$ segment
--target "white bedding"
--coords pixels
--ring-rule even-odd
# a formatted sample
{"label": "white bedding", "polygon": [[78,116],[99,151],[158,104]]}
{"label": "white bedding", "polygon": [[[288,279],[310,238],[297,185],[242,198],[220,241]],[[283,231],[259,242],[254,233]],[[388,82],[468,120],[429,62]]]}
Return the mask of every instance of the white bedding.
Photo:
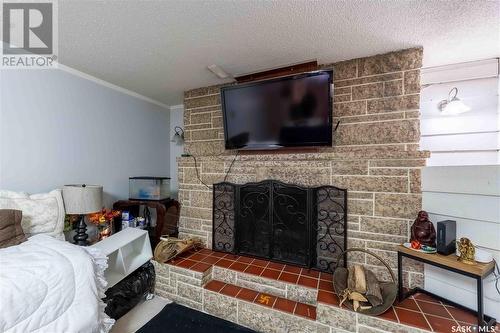
{"label": "white bedding", "polygon": [[108,332],[115,321],[104,314],[104,303],[100,300],[104,295],[105,281],[103,277],[103,273],[106,266],[106,257],[99,253],[96,249],[80,247],[45,235],[36,235],[29,238],[27,242],[0,250],[0,332],[30,332],[65,333],[82,332],[86,333],[95,332]]}

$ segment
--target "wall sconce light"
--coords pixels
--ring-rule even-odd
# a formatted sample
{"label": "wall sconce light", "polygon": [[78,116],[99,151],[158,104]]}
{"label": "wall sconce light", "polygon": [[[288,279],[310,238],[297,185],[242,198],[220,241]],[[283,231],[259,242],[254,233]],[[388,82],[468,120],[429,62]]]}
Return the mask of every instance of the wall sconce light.
{"label": "wall sconce light", "polygon": [[180,145],[184,143],[184,131],[181,127],[177,126],[175,126],[174,129],[175,133],[171,141],[171,142],[175,142],[178,145]]}
{"label": "wall sconce light", "polygon": [[458,89],[455,87],[450,90],[450,91],[447,99],[443,100],[438,104],[438,108],[443,115],[456,115],[467,112],[472,109],[466,105],[457,97]]}

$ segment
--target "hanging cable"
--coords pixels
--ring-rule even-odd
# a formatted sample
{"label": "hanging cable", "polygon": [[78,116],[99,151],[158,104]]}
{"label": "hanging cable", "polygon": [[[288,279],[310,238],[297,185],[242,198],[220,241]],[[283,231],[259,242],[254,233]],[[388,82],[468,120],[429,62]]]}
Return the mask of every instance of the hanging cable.
{"label": "hanging cable", "polygon": [[[199,171],[196,157],[192,154],[187,153],[182,155],[186,157],[189,156],[193,158],[195,166],[195,170],[197,179],[206,187],[209,189],[211,189],[209,185],[204,182],[201,178]],[[239,150],[238,152],[237,150],[230,165],[228,169],[225,174],[224,179],[223,181],[226,182],[228,176],[234,164],[236,159],[239,154]]]}
{"label": "hanging cable", "polygon": [[497,292],[500,296],[500,289],[498,283],[499,285],[500,277],[500,269],[498,265],[498,264],[494,258],[494,263],[496,270],[496,272],[494,268],[493,273],[495,277],[495,287],[497,291]]}
{"label": "hanging cable", "polygon": [[226,173],[224,178],[224,182],[226,182],[228,176],[237,157],[239,153],[238,149],[235,154],[234,157]]}
{"label": "hanging cable", "polygon": [[205,186],[209,189],[210,189],[210,186],[205,183],[201,178],[199,174],[198,166],[197,165],[197,161],[195,156],[191,154],[189,154],[193,159],[195,164],[195,168],[197,179]]}
{"label": "hanging cable", "polygon": [[[486,279],[484,280],[485,282],[494,281],[494,286],[498,294],[500,295],[500,289],[499,285],[500,279],[500,268],[496,260],[494,259],[493,258],[494,263],[494,267],[495,265],[493,272],[494,278],[490,280],[491,279]],[[491,297],[488,295],[484,295],[484,298],[495,302],[499,302],[499,299],[497,298]]]}

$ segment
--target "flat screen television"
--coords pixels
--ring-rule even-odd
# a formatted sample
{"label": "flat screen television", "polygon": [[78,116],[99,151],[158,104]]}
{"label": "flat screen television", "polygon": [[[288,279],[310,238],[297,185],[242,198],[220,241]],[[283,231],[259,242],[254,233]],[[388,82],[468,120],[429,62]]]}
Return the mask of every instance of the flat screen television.
{"label": "flat screen television", "polygon": [[332,142],[332,71],[316,71],[291,76],[239,85],[229,86],[221,88],[221,100],[223,115],[225,143],[226,149],[274,149],[286,147],[331,146]]}

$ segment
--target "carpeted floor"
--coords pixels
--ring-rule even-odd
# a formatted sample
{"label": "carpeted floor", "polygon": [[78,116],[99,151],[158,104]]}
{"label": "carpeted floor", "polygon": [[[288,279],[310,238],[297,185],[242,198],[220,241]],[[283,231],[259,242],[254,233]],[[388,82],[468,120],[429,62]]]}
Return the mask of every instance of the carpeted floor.
{"label": "carpeted floor", "polygon": [[251,333],[255,331],[249,329],[225,320],[191,309],[175,303],[168,304],[154,317],[137,331],[137,333],[180,333],[184,332],[195,333],[205,333],[209,332],[226,333]]}

